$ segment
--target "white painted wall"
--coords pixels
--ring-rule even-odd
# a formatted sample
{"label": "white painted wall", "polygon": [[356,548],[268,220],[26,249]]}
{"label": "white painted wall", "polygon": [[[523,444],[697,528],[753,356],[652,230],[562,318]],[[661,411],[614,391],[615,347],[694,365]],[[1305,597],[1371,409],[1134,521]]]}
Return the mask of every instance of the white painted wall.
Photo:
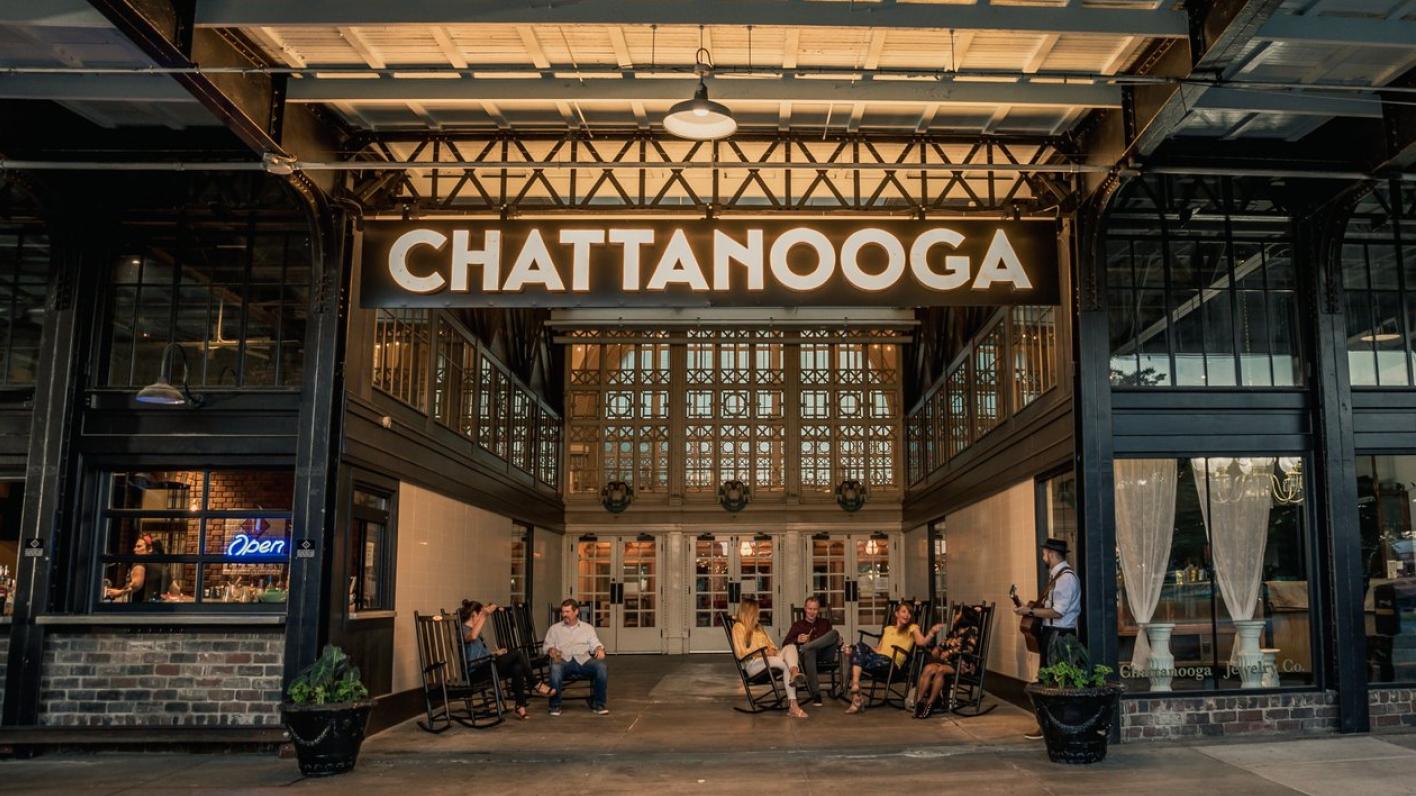
{"label": "white painted wall", "polygon": [[410,484],[402,483],[398,495],[398,526],[394,649],[392,677],[394,693],[421,687],[413,618],[414,612],[431,613],[441,609],[456,611],[464,598],[505,604],[509,595],[512,520]]}
{"label": "white painted wall", "polygon": [[922,525],[904,533],[901,541],[903,573],[903,597],[925,600],[929,598],[930,588],[929,551],[928,525]]}
{"label": "white painted wall", "polygon": [[948,515],[946,519],[949,595],[951,600],[975,603],[984,600],[997,603],[988,666],[990,670],[1027,681],[1033,680],[1038,665],[1037,656],[1028,653],[1007,596],[1009,584],[1016,584],[1024,600],[1035,598],[1039,559],[1037,551],[1034,482],[1029,480]]}
{"label": "white painted wall", "polygon": [[568,594],[567,586],[563,581],[563,535],[541,528],[536,528],[533,535],[532,592],[530,599],[534,623],[538,634],[544,634],[548,624],[547,606],[560,603]]}

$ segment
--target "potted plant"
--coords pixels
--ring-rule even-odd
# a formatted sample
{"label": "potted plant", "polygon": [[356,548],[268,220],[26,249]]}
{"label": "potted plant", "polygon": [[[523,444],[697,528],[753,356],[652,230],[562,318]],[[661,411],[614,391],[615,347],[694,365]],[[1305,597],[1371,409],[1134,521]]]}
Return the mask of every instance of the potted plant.
{"label": "potted plant", "polygon": [[1103,664],[1092,665],[1086,650],[1074,636],[1057,636],[1049,647],[1050,665],[1039,670],[1038,681],[1026,687],[1043,733],[1049,757],[1054,763],[1087,764],[1102,761],[1106,755],[1110,729],[1118,699],[1124,687],[1118,682],[1107,680],[1113,670]]}
{"label": "potted plant", "polygon": [[294,745],[301,773],[307,776],[325,776],[347,772],[354,767],[364,737],[373,703],[368,697],[368,688],[361,682],[359,670],[339,647],[327,645],[317,660],[298,675],[288,688],[288,701],[282,704],[282,718]]}

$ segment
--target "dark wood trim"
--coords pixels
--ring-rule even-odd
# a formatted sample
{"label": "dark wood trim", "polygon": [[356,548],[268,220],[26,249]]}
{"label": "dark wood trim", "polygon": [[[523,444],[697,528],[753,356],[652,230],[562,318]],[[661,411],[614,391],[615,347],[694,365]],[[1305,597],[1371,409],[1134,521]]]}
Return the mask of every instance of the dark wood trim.
{"label": "dark wood trim", "polygon": [[371,714],[368,734],[373,734],[395,726],[425,711],[421,687],[377,697],[375,707]]}
{"label": "dark wood trim", "polygon": [[1030,699],[1025,692],[1027,682],[1017,678],[988,669],[986,676],[986,693],[1032,713],[1033,709]]}

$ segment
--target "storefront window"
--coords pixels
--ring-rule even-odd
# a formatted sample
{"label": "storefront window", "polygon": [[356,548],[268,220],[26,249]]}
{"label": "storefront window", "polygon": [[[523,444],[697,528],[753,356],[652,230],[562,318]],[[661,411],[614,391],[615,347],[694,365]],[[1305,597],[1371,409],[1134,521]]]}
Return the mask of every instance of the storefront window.
{"label": "storefront window", "polygon": [[31,385],[35,382],[41,336],[46,309],[50,266],[50,248],[47,236],[33,228],[0,225],[0,385],[7,386]]}
{"label": "storefront window", "polygon": [[1039,497],[1042,502],[1043,516],[1045,523],[1043,530],[1044,537],[1061,539],[1067,542],[1070,551],[1069,560],[1080,575],[1085,559],[1081,552],[1076,509],[1076,477],[1071,471],[1042,481]]}
{"label": "storefront window", "polygon": [[261,231],[247,225],[232,227],[194,225],[182,229],[166,228],[145,242],[147,250],[120,257],[109,269],[107,350],[105,387],[137,388],[157,381],[168,344],[177,343],[182,351],[171,366],[179,377],[185,362],[188,383],[218,388],[299,386],[310,298],[311,256],[308,235],[293,231]]}
{"label": "storefront window", "polygon": [[1416,495],[1416,456],[1357,456],[1358,512],[1364,568],[1364,602],[1368,679],[1372,683],[1416,683],[1416,528],[1412,522],[1413,499]]}
{"label": "storefront window", "polygon": [[349,568],[348,613],[379,610],[392,610],[394,605],[390,577],[393,570],[393,544],[391,536],[391,497],[385,493],[356,486],[353,493],[349,546],[350,555]]}
{"label": "storefront window", "polygon": [[436,356],[434,366],[433,415],[438,423],[470,439],[474,439],[475,427],[474,410],[475,406],[476,346],[462,330],[443,319],[438,323]]}
{"label": "storefront window", "polygon": [[1105,259],[1111,338],[1111,383],[1118,387],[1284,387],[1302,384],[1291,218],[1268,197],[1266,182],[1214,177],[1178,179],[1155,177],[1136,180],[1116,198],[1108,215]]}
{"label": "storefront window", "polygon": [[1341,264],[1346,306],[1349,376],[1352,386],[1409,386],[1413,384],[1412,362],[1416,354],[1416,247],[1416,189],[1399,183],[1379,188],[1368,194],[1355,210],[1346,230]]}
{"label": "storefront window", "polygon": [[102,473],[101,545],[98,601],[103,607],[135,609],[160,606],[236,604],[284,604],[287,598],[293,483],[292,471],[229,470],[200,471],[127,471]]}
{"label": "storefront window", "polygon": [[1130,692],[1151,692],[1305,687],[1314,684],[1309,598],[1311,593],[1306,552],[1304,462],[1301,458],[1252,456],[1179,459],[1117,459],[1115,469],[1120,674]]}
{"label": "storefront window", "polygon": [[24,491],[24,480],[6,480],[0,482],[0,615],[9,616],[13,614],[17,572],[20,561],[19,555],[20,543],[20,522]]}

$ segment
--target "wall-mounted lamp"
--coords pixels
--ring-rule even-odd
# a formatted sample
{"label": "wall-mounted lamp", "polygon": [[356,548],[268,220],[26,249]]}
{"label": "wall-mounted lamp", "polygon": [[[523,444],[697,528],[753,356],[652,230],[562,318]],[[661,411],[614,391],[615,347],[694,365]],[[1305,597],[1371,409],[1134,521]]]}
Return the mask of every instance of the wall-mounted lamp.
{"label": "wall-mounted lamp", "polygon": [[[157,381],[142,388],[136,395],[136,400],[141,403],[165,406],[186,406],[194,408],[202,406],[205,402],[203,396],[193,394],[188,387],[189,370],[184,350],[175,342],[169,342],[163,351],[159,376]],[[183,370],[180,387],[171,383],[172,373],[172,359],[170,355],[174,350],[180,358]]]}

